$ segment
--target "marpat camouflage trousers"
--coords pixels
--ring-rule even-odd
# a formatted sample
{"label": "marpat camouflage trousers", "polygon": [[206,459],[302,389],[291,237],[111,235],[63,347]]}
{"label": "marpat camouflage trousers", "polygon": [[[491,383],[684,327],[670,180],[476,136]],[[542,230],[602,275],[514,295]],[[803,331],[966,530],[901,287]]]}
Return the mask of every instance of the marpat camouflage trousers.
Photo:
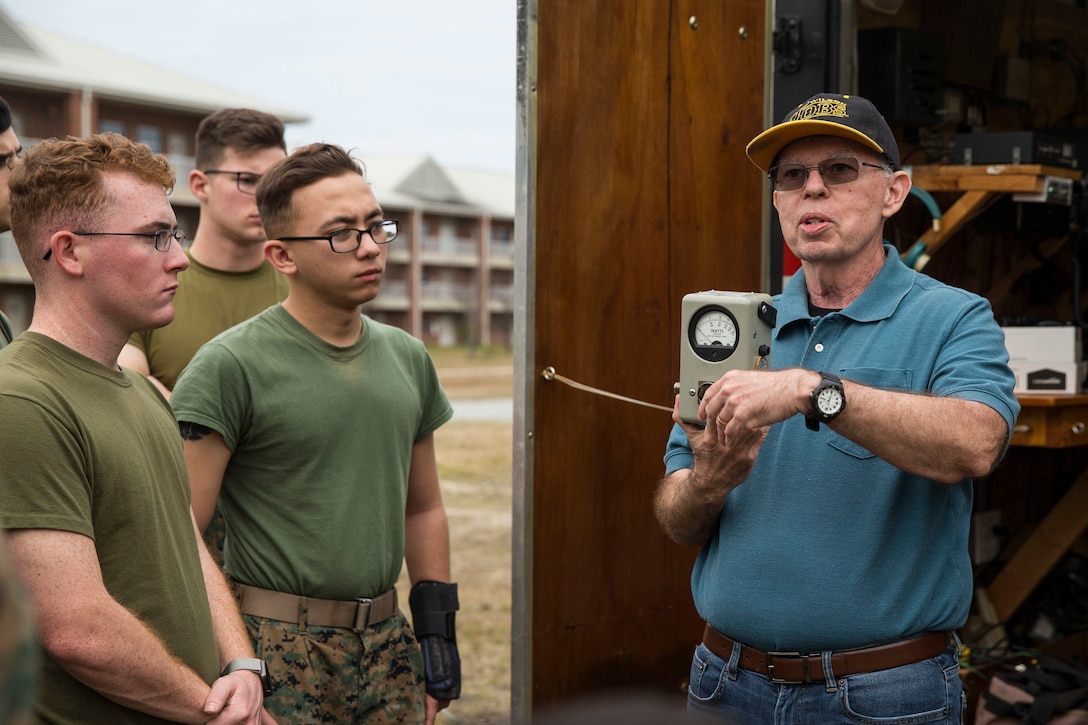
{"label": "marpat camouflage trousers", "polygon": [[323,723],[382,725],[393,723],[423,723],[426,717],[422,656],[416,638],[402,613],[398,611],[394,616],[363,631],[341,628],[315,627],[244,615],[246,625],[258,656],[266,660],[276,690],[265,699],[266,708],[284,725],[307,725]]}

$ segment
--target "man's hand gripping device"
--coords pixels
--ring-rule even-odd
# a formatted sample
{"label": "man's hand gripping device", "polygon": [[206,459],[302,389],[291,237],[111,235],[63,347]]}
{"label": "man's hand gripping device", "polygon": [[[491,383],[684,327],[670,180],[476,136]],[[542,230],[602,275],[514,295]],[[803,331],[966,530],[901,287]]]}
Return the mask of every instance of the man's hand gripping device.
{"label": "man's hand gripping device", "polygon": [[428,581],[417,582],[410,590],[409,601],[415,634],[420,643],[424,661],[426,692],[437,700],[451,700],[459,698],[461,687],[461,666],[455,633],[455,614],[459,607],[456,584]]}
{"label": "man's hand gripping device", "polygon": [[681,419],[688,423],[699,423],[698,408],[706,390],[726,372],[735,369],[766,369],[770,367],[771,335],[776,323],[776,312],[769,294],[709,290],[685,295],[682,301],[682,317],[680,351],[680,380],[675,387],[680,397],[679,412]]}

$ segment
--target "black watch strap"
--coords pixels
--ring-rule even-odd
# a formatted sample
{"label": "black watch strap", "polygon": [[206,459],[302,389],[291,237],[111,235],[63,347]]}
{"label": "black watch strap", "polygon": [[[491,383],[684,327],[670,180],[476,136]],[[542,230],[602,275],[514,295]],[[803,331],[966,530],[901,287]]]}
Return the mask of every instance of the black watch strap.
{"label": "black watch strap", "polygon": [[265,696],[272,694],[273,688],[271,680],[265,660],[257,658],[236,658],[228,663],[221,673],[221,677],[225,676],[237,671],[246,670],[257,673],[261,679]]}

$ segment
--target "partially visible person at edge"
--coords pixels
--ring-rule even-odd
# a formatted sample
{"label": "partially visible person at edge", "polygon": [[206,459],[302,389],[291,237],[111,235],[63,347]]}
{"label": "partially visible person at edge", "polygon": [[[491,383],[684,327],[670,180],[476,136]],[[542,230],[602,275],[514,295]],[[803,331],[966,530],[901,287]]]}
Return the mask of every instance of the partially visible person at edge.
{"label": "partially visible person at edge", "polygon": [[[12,126],[13,118],[11,109],[6,100],[0,97],[0,233],[11,230],[9,177],[13,169],[21,162],[22,146]],[[10,321],[0,309],[0,349],[13,340],[13,331]]]}
{"label": "partially visible person at edge", "polygon": [[48,140],[33,146],[11,176],[12,225],[18,249],[34,284],[36,300],[30,328],[0,353],[0,509],[13,562],[28,591],[37,617],[43,660],[36,709],[39,721],[54,723],[273,723],[261,710],[268,671],[255,657],[230,589],[199,538],[193,515],[181,441],[168,404],[145,377],[118,366],[118,354],[132,332],[169,323],[178,273],[188,265],[167,195],[175,176],[166,158],[121,136],[107,133],[86,139]]}
{"label": "partially visible person at edge", "polygon": [[658,520],[670,537],[684,545],[702,545],[691,577],[694,602],[706,626],[690,670],[689,707],[720,713],[742,723],[791,722],[815,725],[866,722],[960,723],[964,706],[955,631],[966,623],[972,597],[972,569],[967,546],[972,504],[972,479],[989,474],[1004,455],[1019,408],[1003,338],[987,299],[920,274],[901,262],[895,248],[883,242],[883,223],[900,209],[911,187],[890,128],[874,106],[861,97],[819,93],[749,143],[748,157],[769,176],[785,241],[802,265],[778,297],[769,371],[730,370],[709,387],[698,408],[702,425],[681,422],[678,404],[655,503]]}
{"label": "partially visible person at edge", "polygon": [[[38,650],[32,612],[25,589],[15,573],[4,541],[0,538],[0,723],[19,725],[31,722],[34,698],[37,684]],[[22,147],[12,126],[13,120],[11,109],[6,100],[0,97],[0,234],[11,229],[9,178],[12,170],[21,163]],[[7,317],[0,310],[0,349],[13,340],[13,330]]]}
{"label": "partially visible person at edge", "polygon": [[[397,236],[397,221],[387,220],[357,162],[338,146],[314,144],[299,149],[267,171],[258,187],[257,200],[268,236],[265,257],[290,280],[287,300],[220,335],[203,346],[180,377],[171,402],[181,428],[198,524],[207,523],[218,499],[226,522],[225,568],[234,581],[244,617],[259,654],[268,658],[274,679],[287,683],[268,700],[269,711],[298,723],[429,723],[460,691],[460,664],[455,635],[456,585],[451,583],[448,523],[440,491],[433,434],[453,413],[424,344],[401,330],[362,315],[362,305],[377,296],[386,266],[386,244]],[[411,627],[398,606],[395,585],[404,563],[409,571]]]}
{"label": "partially visible person at edge", "polygon": [[[259,216],[255,195],[258,182],[270,166],[287,156],[283,122],[271,114],[247,108],[230,108],[217,111],[200,121],[195,140],[195,169],[189,173],[188,186],[200,205],[199,223],[193,239],[186,252],[191,265],[179,277],[180,286],[175,298],[175,319],[165,327],[135,332],[121,352],[120,363],[149,376],[168,399],[178,377],[200,346],[221,332],[283,300],[287,294],[287,280],[264,259],[263,244],[266,238]],[[222,563],[223,518],[217,513],[204,531],[205,542],[217,562]]]}

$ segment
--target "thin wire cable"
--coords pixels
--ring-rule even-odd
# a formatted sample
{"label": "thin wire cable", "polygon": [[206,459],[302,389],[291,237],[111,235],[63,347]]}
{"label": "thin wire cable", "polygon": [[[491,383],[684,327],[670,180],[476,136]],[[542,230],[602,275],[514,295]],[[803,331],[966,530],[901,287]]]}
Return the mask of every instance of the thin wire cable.
{"label": "thin wire cable", "polygon": [[642,401],[606,391],[584,384],[577,382],[557,373],[554,367],[548,366],[542,372],[542,377],[549,381],[556,380],[576,389],[631,403],[672,413],[673,408]]}

